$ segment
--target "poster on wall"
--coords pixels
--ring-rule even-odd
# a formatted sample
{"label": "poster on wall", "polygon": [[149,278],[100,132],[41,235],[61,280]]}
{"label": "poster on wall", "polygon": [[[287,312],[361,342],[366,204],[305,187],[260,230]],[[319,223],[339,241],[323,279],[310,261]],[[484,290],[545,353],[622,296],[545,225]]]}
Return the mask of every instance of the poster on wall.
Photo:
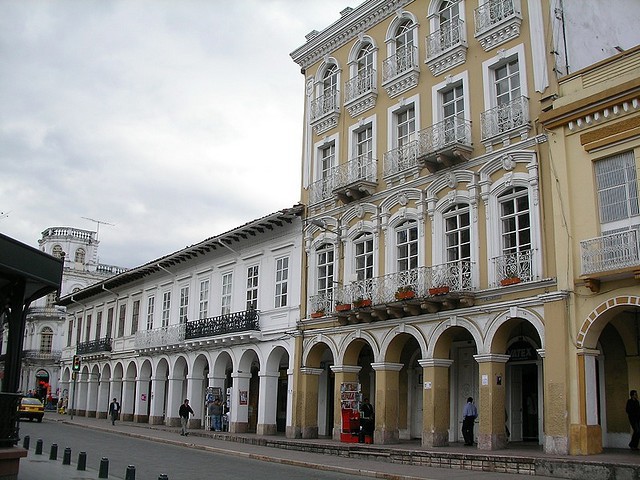
{"label": "poster on wall", "polygon": [[239,393],[239,405],[247,405],[248,403],[248,391],[244,390],[240,390]]}

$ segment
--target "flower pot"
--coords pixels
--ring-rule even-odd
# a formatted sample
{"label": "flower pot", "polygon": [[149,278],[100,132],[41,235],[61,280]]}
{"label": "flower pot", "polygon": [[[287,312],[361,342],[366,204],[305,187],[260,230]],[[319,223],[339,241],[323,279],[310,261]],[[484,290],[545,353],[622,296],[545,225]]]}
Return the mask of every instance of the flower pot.
{"label": "flower pot", "polygon": [[509,277],[501,280],[500,282],[502,286],[507,286],[516,284],[521,282],[521,279],[518,277]]}
{"label": "flower pot", "polygon": [[347,303],[343,304],[337,304],[335,308],[336,311],[341,312],[347,311],[351,310],[351,304]]}
{"label": "flower pot", "polygon": [[353,304],[355,308],[359,308],[368,307],[372,305],[372,303],[371,299],[361,299],[363,300],[358,300],[353,303]]}
{"label": "flower pot", "polygon": [[311,318],[320,318],[324,316],[325,315],[324,311],[317,311],[312,313],[311,314]]}
{"label": "flower pot", "polygon": [[432,296],[441,295],[449,293],[451,287],[447,286],[440,286],[442,287],[437,287],[429,288],[429,294]]}
{"label": "flower pot", "polygon": [[395,297],[398,300],[404,300],[411,299],[415,297],[415,292],[411,290],[407,290],[409,291],[400,291],[396,292]]}

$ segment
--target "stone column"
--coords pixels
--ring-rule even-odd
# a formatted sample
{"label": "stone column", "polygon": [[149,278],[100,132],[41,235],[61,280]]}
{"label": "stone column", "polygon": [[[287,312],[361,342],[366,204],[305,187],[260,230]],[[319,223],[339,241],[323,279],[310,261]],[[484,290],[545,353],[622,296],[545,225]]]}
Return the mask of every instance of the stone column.
{"label": "stone column", "polygon": [[135,379],[123,379],[122,398],[120,401],[121,407],[121,420],[126,421],[133,421],[134,414],[135,398]]}
{"label": "stone column", "polygon": [[86,412],[86,416],[92,418],[96,418],[97,405],[98,395],[99,379],[91,375],[88,380],[87,399]]}
{"label": "stone column", "polygon": [[229,432],[234,433],[246,433],[248,430],[248,404],[251,372],[244,373],[232,373],[233,383],[229,424]]}
{"label": "stone column", "polygon": [[297,409],[301,414],[301,438],[318,438],[318,392],[319,378],[324,370],[319,368],[304,367],[300,369],[302,387],[298,393]]}
{"label": "stone column", "polygon": [[[110,403],[113,398],[116,398],[118,402],[122,405],[122,379],[121,378],[117,379],[111,379],[110,383],[108,403]],[[107,409],[108,411],[108,404]]]}
{"label": "stone column", "polygon": [[375,420],[374,443],[379,444],[390,444],[399,442],[398,412],[399,394],[399,373],[405,364],[395,363],[372,363],[371,366],[376,373],[376,391],[374,411],[375,413]]}
{"label": "stone column", "polygon": [[98,387],[98,399],[96,411],[96,418],[102,419],[106,419],[108,415],[108,411],[110,400],[109,396],[111,384],[110,379],[105,381],[101,381]]}
{"label": "stone column", "polygon": [[476,400],[478,409],[479,420],[478,439],[478,450],[494,450],[506,448],[507,440],[505,428],[505,366],[510,357],[508,355],[492,354],[474,355],[474,359],[479,363],[479,399]]}
{"label": "stone column", "polygon": [[151,403],[149,423],[152,425],[160,425],[165,423],[165,399],[166,377],[152,377],[151,384],[152,382],[150,399],[149,400]]}
{"label": "stone column", "polygon": [[285,429],[287,438],[289,438],[290,432],[294,432],[295,430],[293,423],[293,414],[294,392],[294,369],[287,369],[287,397],[286,420],[286,425]]}
{"label": "stone column", "polygon": [[595,359],[599,354],[599,350],[582,349],[577,352],[578,368],[578,413],[579,423],[570,425],[570,455],[590,455],[602,452],[602,430],[598,423],[597,400],[597,376]]}
{"label": "stone column", "polygon": [[184,403],[183,392],[183,385],[184,377],[170,377],[168,380],[168,389],[165,424],[169,426],[180,426],[179,408]]}
{"label": "stone column", "polygon": [[194,411],[194,415],[190,416],[189,424],[189,428],[197,429],[204,428],[205,423],[204,420],[204,415],[206,415],[206,408],[204,404],[205,399],[203,387],[204,375],[188,375],[186,380],[187,382],[187,397],[190,401],[190,405]]}
{"label": "stone column", "polygon": [[417,361],[423,367],[423,413],[422,446],[429,447],[447,446],[449,442],[450,412],[450,400],[449,367],[453,364],[453,360],[445,359],[425,359]]}
{"label": "stone column", "polygon": [[259,435],[273,435],[277,433],[276,415],[279,371],[267,372],[259,371],[259,396],[258,407],[257,428],[256,433]]}
{"label": "stone column", "polygon": [[149,379],[144,379],[138,378],[135,380],[136,384],[136,397],[134,400],[134,416],[133,421],[139,423],[149,423],[149,409],[151,398],[151,392],[149,386]]}
{"label": "stone column", "polygon": [[362,367],[355,365],[350,365],[334,366],[336,365],[330,367],[335,374],[334,391],[333,398],[334,410],[333,429],[332,436],[334,440],[340,440],[340,435],[342,428],[341,399],[341,384],[345,382],[358,382],[358,374]]}
{"label": "stone column", "polygon": [[88,377],[86,373],[78,373],[78,378],[76,387],[77,391],[75,401],[75,412],[77,416],[86,416],[87,406],[87,397],[88,381]]}

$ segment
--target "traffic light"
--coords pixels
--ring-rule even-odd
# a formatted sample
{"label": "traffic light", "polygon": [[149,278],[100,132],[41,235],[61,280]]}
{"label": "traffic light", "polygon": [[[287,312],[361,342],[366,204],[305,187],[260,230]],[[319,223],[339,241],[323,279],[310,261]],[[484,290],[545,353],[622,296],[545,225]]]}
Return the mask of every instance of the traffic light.
{"label": "traffic light", "polygon": [[73,360],[72,370],[76,372],[77,372],[80,370],[81,360],[80,356],[76,355],[74,355]]}

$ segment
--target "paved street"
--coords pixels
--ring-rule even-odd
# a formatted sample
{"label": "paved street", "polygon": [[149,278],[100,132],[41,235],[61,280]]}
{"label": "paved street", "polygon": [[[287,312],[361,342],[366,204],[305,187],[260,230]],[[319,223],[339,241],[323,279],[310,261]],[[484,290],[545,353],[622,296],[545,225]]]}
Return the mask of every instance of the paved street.
{"label": "paved street", "polygon": [[[62,479],[96,479],[102,456],[109,459],[109,478],[120,479],[125,477],[127,465],[135,465],[137,480],[156,480],[161,473],[167,474],[169,480],[222,480],[254,477],[258,474],[265,479],[313,479],[322,480],[366,478],[421,479],[435,480],[454,479],[485,479],[508,480],[522,477],[516,475],[393,464],[372,460],[361,460],[229,442],[196,436],[182,437],[174,431],[144,429],[129,423],[119,422],[113,427],[106,421],[79,419],[81,425],[72,425],[47,419],[42,423],[21,422],[21,436],[30,435],[29,456],[21,464],[19,480]],[[79,451],[87,452],[87,467],[92,470],[85,473],[76,472]],[[72,451],[72,466],[61,466],[63,453],[68,446]],[[52,443],[58,444],[58,461],[49,461],[49,455]],[[43,454],[35,456],[36,439],[43,439]],[[82,428],[93,424],[98,428]],[[527,477],[534,479],[543,477]]]}

